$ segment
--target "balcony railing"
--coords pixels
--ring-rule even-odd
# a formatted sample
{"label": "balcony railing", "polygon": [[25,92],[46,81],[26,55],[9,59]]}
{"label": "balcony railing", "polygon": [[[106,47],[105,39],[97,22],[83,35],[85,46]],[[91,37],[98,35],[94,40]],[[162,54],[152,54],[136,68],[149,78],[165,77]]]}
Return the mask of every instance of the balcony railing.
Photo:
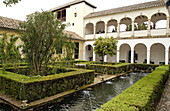
{"label": "balcony railing", "polygon": [[[104,38],[105,36],[110,37],[113,36],[115,38],[119,37],[117,36],[120,35],[120,38],[128,38],[132,37],[132,33],[133,35],[132,31],[127,31],[123,32],[120,32],[119,34],[116,32],[111,33],[113,32],[109,32],[105,35],[105,33],[97,34],[95,35],[96,37],[95,36],[96,39],[101,36],[102,37]],[[167,32],[167,29],[152,29],[151,32],[151,36],[165,36]],[[147,37],[148,35],[148,30],[136,30],[138,31],[134,31],[134,38],[137,37]],[[94,35],[95,34],[88,34],[90,35],[85,35],[85,39],[94,39]]]}
{"label": "balcony railing", "polygon": [[166,35],[167,29],[152,29],[151,32],[151,36],[155,36]]}
{"label": "balcony railing", "polygon": [[132,31],[126,31],[124,32],[120,32],[120,38],[125,38],[133,36],[132,35]]}
{"label": "balcony railing", "polygon": [[148,30],[138,30],[134,32],[134,36],[137,37],[143,37],[147,36],[148,32]]}

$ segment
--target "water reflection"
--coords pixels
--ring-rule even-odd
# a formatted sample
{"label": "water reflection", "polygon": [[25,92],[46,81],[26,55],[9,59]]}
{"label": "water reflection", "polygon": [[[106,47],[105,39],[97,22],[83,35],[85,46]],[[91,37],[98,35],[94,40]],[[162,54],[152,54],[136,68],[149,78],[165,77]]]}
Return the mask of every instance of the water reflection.
{"label": "water reflection", "polygon": [[13,108],[5,104],[1,103],[0,104],[0,111],[13,111]]}

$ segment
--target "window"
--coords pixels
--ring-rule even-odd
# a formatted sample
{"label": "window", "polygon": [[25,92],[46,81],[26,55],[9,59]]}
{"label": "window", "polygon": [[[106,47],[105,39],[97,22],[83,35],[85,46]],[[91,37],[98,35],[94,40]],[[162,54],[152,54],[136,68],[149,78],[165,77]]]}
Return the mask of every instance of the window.
{"label": "window", "polygon": [[66,10],[62,10],[62,17],[66,17]]}
{"label": "window", "polygon": [[74,13],[74,16],[77,17],[77,13]]}
{"label": "window", "polygon": [[78,59],[79,57],[79,42],[75,42],[76,47],[74,57],[75,55],[75,59]]}
{"label": "window", "polygon": [[62,21],[66,21],[66,9],[64,9],[57,12],[58,13],[57,18],[58,19]]}
{"label": "window", "polygon": [[58,13],[57,18],[58,19],[62,18],[61,17],[61,11],[58,11],[60,12],[56,12]]}

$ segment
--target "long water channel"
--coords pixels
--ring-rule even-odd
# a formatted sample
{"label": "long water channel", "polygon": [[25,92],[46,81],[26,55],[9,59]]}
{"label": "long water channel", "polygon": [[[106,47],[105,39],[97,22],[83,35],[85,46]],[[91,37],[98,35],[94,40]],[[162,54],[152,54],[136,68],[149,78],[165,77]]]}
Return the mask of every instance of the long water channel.
{"label": "long water channel", "polygon": [[[100,108],[101,105],[112,99],[126,89],[148,74],[149,73],[140,73],[132,72],[125,76],[121,76],[113,80],[111,80],[101,84],[99,84],[91,88],[88,88],[84,90],[74,93],[67,97],[59,103],[55,103],[44,106],[37,109],[34,111],[92,111],[96,109],[96,108]],[[0,104],[0,111],[10,111],[13,110],[9,107],[5,105]]]}

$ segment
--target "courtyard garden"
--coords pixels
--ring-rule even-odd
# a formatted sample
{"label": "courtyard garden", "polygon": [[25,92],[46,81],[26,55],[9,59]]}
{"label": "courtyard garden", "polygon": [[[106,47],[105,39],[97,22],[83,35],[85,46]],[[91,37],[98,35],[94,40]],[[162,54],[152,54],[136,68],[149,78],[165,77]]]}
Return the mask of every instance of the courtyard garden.
{"label": "courtyard garden", "polygon": [[[57,19],[57,14],[46,12],[39,13],[37,12],[28,16],[27,21],[20,24],[20,28],[18,30],[20,36],[8,36],[4,34],[0,44],[0,100],[3,100],[9,105],[21,110],[27,110],[31,109],[36,110],[80,110],[84,111],[86,110],[109,111],[151,111],[155,109],[157,98],[159,98],[164,88],[164,84],[168,78],[169,72],[169,67],[164,65],[139,64],[123,63],[104,62],[104,55],[115,55],[117,41],[113,37],[105,39],[101,38],[101,37],[94,43],[95,47],[94,49],[95,53],[102,57],[102,61],[92,61],[74,60],[73,54],[76,48],[75,43],[71,41],[70,36],[63,33],[65,26],[62,22]],[[21,40],[22,44],[16,44],[18,40]],[[60,52],[61,50],[65,53],[61,55]],[[1,101],[0,102],[1,107]]]}

